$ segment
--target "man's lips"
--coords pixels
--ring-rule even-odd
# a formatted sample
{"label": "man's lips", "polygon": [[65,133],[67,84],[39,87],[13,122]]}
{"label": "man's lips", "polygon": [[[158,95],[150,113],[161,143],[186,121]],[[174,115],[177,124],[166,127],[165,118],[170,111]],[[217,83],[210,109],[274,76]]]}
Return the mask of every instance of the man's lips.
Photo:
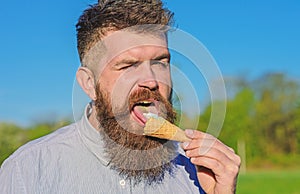
{"label": "man's lips", "polygon": [[131,113],[133,117],[140,125],[144,126],[147,120],[143,114],[146,113],[151,113],[158,114],[157,106],[157,101],[151,100],[146,100],[136,103],[133,107]]}

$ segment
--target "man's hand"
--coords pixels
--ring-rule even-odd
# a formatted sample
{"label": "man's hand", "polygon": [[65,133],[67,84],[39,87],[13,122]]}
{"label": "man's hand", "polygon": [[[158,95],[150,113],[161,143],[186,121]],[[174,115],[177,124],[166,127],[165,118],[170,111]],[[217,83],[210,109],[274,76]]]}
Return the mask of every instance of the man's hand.
{"label": "man's hand", "polygon": [[186,156],[190,158],[191,162],[196,165],[197,169],[197,175],[200,183],[205,192],[209,194],[230,194],[235,193],[237,178],[241,161],[240,157],[236,155],[233,149],[227,146],[220,141],[216,138],[209,134],[194,130],[187,129],[185,132],[188,137],[193,140],[188,143],[182,143],[183,148],[186,152]]}

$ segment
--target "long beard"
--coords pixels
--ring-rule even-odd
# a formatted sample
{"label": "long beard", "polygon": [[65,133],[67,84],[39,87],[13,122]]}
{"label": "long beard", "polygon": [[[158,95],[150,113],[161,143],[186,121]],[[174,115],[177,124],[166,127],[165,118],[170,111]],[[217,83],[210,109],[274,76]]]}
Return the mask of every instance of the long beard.
{"label": "long beard", "polygon": [[[174,142],[145,136],[130,132],[132,127],[129,121],[129,113],[128,108],[123,110],[123,113],[117,114],[120,116],[115,116],[113,113],[112,107],[106,94],[100,89],[98,84],[96,89],[97,93],[97,99],[95,102],[97,112],[97,116],[100,126],[100,133],[105,143],[105,151],[110,161],[110,167],[115,170],[124,178],[131,181],[135,185],[141,182],[151,185],[162,182],[166,174],[173,175],[175,168],[174,159],[177,155],[177,146]],[[154,98],[164,105],[164,109],[159,111],[165,118],[171,122],[174,122],[176,116],[174,111],[173,111],[171,103],[163,98],[158,91],[151,91],[147,89],[142,89],[129,96],[129,104],[131,104],[135,101]]]}

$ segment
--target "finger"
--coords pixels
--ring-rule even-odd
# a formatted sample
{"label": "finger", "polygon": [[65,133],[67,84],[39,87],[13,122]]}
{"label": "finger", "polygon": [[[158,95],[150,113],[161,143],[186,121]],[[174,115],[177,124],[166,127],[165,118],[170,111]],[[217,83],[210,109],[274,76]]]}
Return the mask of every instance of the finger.
{"label": "finger", "polygon": [[[199,179],[201,185],[205,186],[206,190],[206,192],[208,192],[212,191],[212,193],[235,193],[237,175],[238,175],[239,168],[238,166],[233,164],[225,166],[225,165],[217,160],[211,158],[205,157],[199,156],[201,157],[195,157],[191,158],[191,162],[197,166],[197,175]],[[214,181],[211,181],[212,177],[215,180],[215,184],[212,184]]]}
{"label": "finger", "polygon": [[213,158],[208,157],[204,156],[200,156],[196,157],[192,157],[191,159],[191,162],[197,166],[203,166],[206,168],[211,169],[211,171],[215,174],[216,178],[222,178],[222,177],[226,179],[230,177],[236,177],[239,171],[239,165],[237,165],[234,163],[228,161],[228,160],[224,162],[225,161],[220,161]]}
{"label": "finger", "polygon": [[200,131],[189,129],[185,129],[185,132],[186,136],[192,139],[196,138],[200,138],[204,136],[206,133]]}
{"label": "finger", "polygon": [[[208,143],[204,140],[194,140],[190,142],[189,145],[184,145],[188,147],[182,148],[187,151],[197,149],[199,149],[199,154],[203,155],[204,154],[210,150],[212,149],[216,149],[218,150],[229,157],[231,160],[236,161],[239,163],[239,157],[233,150],[233,149],[227,146],[218,140],[214,140],[214,142],[212,143]],[[204,142],[205,142],[207,143],[203,143]]]}
{"label": "finger", "polygon": [[190,134],[193,133],[192,138],[193,136],[193,140],[189,142],[186,142],[182,144],[183,149],[186,150],[194,149],[200,147],[203,151],[204,149],[204,147],[211,148],[209,147],[213,147],[220,150],[221,151],[225,154],[229,156],[232,160],[239,160],[239,156],[236,155],[234,150],[223,143],[219,140],[213,136],[209,134],[198,131],[193,130],[189,130],[191,131],[186,133]]}
{"label": "finger", "polygon": [[[198,167],[200,167],[202,166],[206,168],[211,170],[215,176],[224,175],[226,172],[225,167],[222,163],[217,160],[210,158],[200,156],[198,157],[193,157],[191,158],[191,162]],[[199,172],[199,169],[198,170]]]}
{"label": "finger", "polygon": [[196,138],[195,138],[188,142],[184,142],[183,145],[183,149],[187,150],[202,146],[211,147],[221,145],[223,144],[216,138],[211,135],[207,134],[205,134],[200,137]]}
{"label": "finger", "polygon": [[218,161],[224,165],[226,166],[235,165],[239,168],[240,164],[241,164],[241,160],[239,156],[235,154],[230,154],[232,155],[225,154],[221,151],[217,149],[213,148],[201,147],[202,148],[198,148],[186,151],[186,156],[190,158],[197,157],[206,157],[217,160]]}
{"label": "finger", "polygon": [[[189,142],[185,142],[188,143],[190,143],[188,147],[187,146],[184,148],[192,148],[200,146],[197,144],[196,146],[195,142],[200,142],[205,145],[214,145],[216,143],[222,144],[217,138],[207,133],[201,132],[202,131],[190,130],[186,130],[185,132],[187,133],[192,140],[193,141]],[[194,146],[191,147],[191,142],[193,142],[194,142]]]}
{"label": "finger", "polygon": [[237,163],[236,161],[231,159],[231,157],[225,154],[221,151],[217,149],[213,148],[203,147],[199,148],[197,148],[190,150],[186,151],[186,156],[191,158],[196,157],[207,157],[216,160],[225,165],[225,166],[230,165],[233,163],[236,165],[238,165],[238,161]]}

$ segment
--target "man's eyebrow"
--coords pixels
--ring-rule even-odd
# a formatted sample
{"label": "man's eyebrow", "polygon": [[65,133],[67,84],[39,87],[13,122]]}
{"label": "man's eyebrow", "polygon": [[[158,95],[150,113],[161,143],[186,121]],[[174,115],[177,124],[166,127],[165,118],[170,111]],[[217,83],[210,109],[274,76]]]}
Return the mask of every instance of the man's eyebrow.
{"label": "man's eyebrow", "polygon": [[151,60],[158,60],[158,61],[163,59],[167,59],[170,60],[170,54],[169,53],[166,53],[162,54],[158,56]]}
{"label": "man's eyebrow", "polygon": [[[133,64],[138,63],[141,61],[135,58],[130,58],[128,59],[123,59],[116,62],[113,66],[115,67],[125,64]],[[158,61],[161,60],[166,59],[170,60],[170,54],[168,53],[164,53],[160,55],[149,60],[154,60]]]}
{"label": "man's eyebrow", "polygon": [[140,61],[134,58],[130,58],[132,59],[124,59],[117,61],[114,65],[114,66],[118,66],[124,64],[132,64],[137,63]]}

